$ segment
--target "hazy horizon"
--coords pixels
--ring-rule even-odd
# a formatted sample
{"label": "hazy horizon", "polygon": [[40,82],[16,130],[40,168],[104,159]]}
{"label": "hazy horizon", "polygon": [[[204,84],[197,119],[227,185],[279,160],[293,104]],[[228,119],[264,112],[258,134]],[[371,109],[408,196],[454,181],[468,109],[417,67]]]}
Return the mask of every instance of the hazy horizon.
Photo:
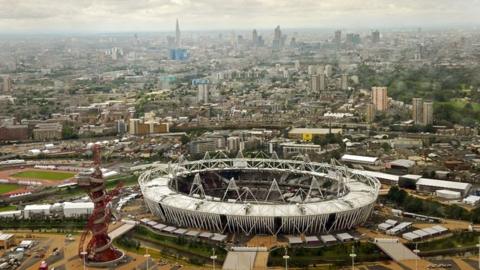
{"label": "hazy horizon", "polygon": [[181,31],[217,31],[257,29],[272,29],[278,24],[284,29],[379,29],[396,28],[400,29],[421,27],[426,28],[449,28],[479,26],[480,0],[426,0],[422,1],[406,0],[401,1],[387,0],[367,0],[363,1],[345,0],[328,0],[324,1],[306,0],[291,1],[281,0],[233,0],[228,2],[216,0],[139,0],[135,1],[121,0],[65,0],[61,1],[33,0],[0,0],[0,29],[1,34],[64,33],[112,33],[145,32],[170,32],[174,30],[175,19],[179,18]]}

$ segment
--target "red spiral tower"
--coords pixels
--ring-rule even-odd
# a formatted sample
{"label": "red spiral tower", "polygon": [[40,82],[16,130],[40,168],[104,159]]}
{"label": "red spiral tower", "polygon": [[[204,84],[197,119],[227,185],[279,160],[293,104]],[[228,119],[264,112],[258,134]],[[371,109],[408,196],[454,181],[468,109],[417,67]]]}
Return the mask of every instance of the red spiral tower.
{"label": "red spiral tower", "polygon": [[[101,160],[101,149],[100,145],[95,144],[92,149],[93,152],[94,170],[91,174],[90,172],[80,173],[77,177],[77,182],[79,186],[85,188],[90,198],[94,204],[94,208],[93,212],[89,218],[85,230],[81,236],[78,253],[81,257],[85,256],[86,261],[90,263],[106,263],[118,260],[123,256],[123,253],[112,246],[112,241],[108,235],[108,226],[111,220],[111,214],[109,204],[113,196],[118,195],[118,188],[110,192],[107,192],[101,169],[100,170]],[[84,244],[87,237],[91,232],[91,238],[88,243],[84,254]]]}

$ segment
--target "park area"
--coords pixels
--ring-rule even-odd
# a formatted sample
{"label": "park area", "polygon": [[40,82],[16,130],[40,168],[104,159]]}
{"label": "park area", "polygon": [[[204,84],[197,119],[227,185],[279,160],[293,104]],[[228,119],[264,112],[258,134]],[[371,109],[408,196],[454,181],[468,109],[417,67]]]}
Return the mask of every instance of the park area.
{"label": "park area", "polygon": [[58,181],[62,181],[68,179],[69,179],[75,176],[75,173],[69,172],[52,171],[30,170],[24,170],[26,171],[21,171],[11,175],[10,176],[15,178],[24,179],[34,179],[43,180]]}

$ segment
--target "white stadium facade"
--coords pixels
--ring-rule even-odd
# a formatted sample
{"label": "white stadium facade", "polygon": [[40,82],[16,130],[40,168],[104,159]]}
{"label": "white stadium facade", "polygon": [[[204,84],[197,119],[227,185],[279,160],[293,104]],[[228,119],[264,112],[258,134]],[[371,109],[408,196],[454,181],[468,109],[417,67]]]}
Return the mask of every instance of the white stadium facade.
{"label": "white stadium facade", "polygon": [[311,162],[305,157],[301,160],[288,160],[278,159],[275,154],[273,158],[244,158],[241,154],[238,158],[216,157],[210,158],[208,154],[201,160],[189,161],[182,159],[176,164],[161,164],[143,173],[138,180],[146,203],[151,212],[163,222],[178,227],[195,228],[224,233],[265,234],[327,233],[332,231],[347,230],[365,222],[371,213],[378,194],[380,184],[377,179],[354,172],[342,166]]}

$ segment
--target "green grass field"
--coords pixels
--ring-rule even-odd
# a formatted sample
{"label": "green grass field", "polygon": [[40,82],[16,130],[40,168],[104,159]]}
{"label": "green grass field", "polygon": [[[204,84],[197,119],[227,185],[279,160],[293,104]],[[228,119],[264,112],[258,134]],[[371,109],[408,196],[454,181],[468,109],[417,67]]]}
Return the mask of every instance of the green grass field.
{"label": "green grass field", "polygon": [[11,211],[13,211],[17,209],[16,206],[12,205],[8,205],[10,206],[4,206],[0,207],[0,212]]}
{"label": "green grass field", "polygon": [[0,184],[0,195],[3,194],[13,191],[19,188],[19,186],[15,184]]}
{"label": "green grass field", "polygon": [[65,180],[71,178],[75,176],[75,173],[66,172],[48,171],[33,171],[35,170],[30,171],[26,170],[28,171],[24,171],[11,175],[12,177],[30,179],[52,180],[58,181]]}

